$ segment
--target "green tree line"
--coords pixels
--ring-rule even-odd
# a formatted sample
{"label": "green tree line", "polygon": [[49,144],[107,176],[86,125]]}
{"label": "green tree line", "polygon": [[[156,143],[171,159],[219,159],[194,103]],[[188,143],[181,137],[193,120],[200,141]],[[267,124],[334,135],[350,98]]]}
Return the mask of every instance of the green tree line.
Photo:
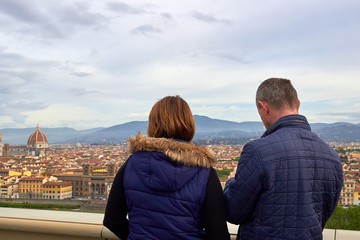
{"label": "green tree line", "polygon": [[344,208],[340,205],[338,205],[335,211],[326,224],[325,228],[332,229],[354,230],[360,230],[360,206],[349,206],[348,208]]}
{"label": "green tree line", "polygon": [[226,177],[228,177],[233,170],[234,172],[234,169],[220,169],[222,170],[216,169],[217,174],[219,178]]}
{"label": "green tree line", "polygon": [[50,204],[42,204],[24,203],[8,203],[0,202],[0,207],[20,208],[41,209],[61,209],[65,210],[76,209],[80,209],[80,206],[78,205],[68,205]]}

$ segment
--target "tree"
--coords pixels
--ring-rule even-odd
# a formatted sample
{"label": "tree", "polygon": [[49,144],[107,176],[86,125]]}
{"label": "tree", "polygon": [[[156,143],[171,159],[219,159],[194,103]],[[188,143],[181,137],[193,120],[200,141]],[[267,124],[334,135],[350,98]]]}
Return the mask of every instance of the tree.
{"label": "tree", "polygon": [[340,205],[338,205],[335,211],[329,220],[326,224],[325,228],[332,229],[356,230],[360,230],[360,224],[359,226],[360,218],[360,206],[349,206],[349,208],[345,209]]}

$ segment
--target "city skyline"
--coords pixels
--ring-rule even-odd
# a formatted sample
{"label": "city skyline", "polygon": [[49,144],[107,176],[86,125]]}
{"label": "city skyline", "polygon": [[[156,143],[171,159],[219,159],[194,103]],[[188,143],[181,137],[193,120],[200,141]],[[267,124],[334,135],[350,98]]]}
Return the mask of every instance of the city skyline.
{"label": "city skyline", "polygon": [[147,114],[156,101],[167,95],[180,95],[188,102],[194,114],[207,116],[211,118],[240,122],[245,121],[261,121],[255,106],[255,92],[261,82],[270,77],[281,77],[290,79],[297,90],[301,102],[300,111],[313,123],[319,122],[326,123],[341,122],[360,123],[360,96],[358,92],[360,85],[360,50],[357,46],[360,41],[359,20],[360,3],[354,0],[342,1],[295,1],[275,0],[263,2],[258,0],[252,1],[192,1],[170,2],[161,0],[141,1],[68,1],[56,2],[40,0],[1,0],[0,5],[0,129],[34,127],[38,123],[43,127],[71,127],[77,129],[88,129],[94,127],[107,127],[135,120],[147,120]]}

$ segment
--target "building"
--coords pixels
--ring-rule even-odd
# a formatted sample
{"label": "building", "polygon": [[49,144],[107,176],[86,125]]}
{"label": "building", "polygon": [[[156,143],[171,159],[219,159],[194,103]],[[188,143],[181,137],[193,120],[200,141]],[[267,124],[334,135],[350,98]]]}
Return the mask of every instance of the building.
{"label": "building", "polygon": [[19,196],[20,198],[33,199],[42,199],[42,185],[47,182],[47,179],[42,177],[24,177],[19,180]]}
{"label": "building", "polygon": [[6,152],[8,152],[7,156],[24,156],[28,155],[28,147],[25,145],[9,146],[11,145],[5,144],[8,145],[6,149]]}
{"label": "building", "polygon": [[0,177],[3,176],[9,176],[9,170],[7,169],[0,169]]}
{"label": "building", "polygon": [[350,152],[348,157],[351,159],[360,159],[360,152]]}
{"label": "building", "polygon": [[42,155],[46,155],[46,151],[47,152],[50,150],[48,144],[48,140],[45,134],[40,130],[39,125],[37,125],[36,130],[29,136],[27,146],[28,150],[28,154],[31,155],[37,156]]}
{"label": "building", "polygon": [[8,157],[21,156],[34,155],[32,156],[46,155],[46,153],[50,151],[50,149],[48,145],[48,140],[45,134],[40,130],[39,125],[37,125],[36,130],[29,136],[28,140],[27,145],[10,146],[9,144],[3,144],[2,138],[3,138],[2,132],[1,134],[0,132],[0,156]]}
{"label": "building", "polygon": [[107,197],[110,191],[116,173],[118,169],[114,164],[108,164],[107,166],[99,168],[87,163],[82,165],[83,169],[83,173],[75,175],[63,174],[54,174],[53,176],[58,178],[60,180],[72,183],[72,191],[74,196],[96,196]]}
{"label": "building", "polygon": [[0,197],[1,198],[19,198],[19,195],[18,190],[19,184],[15,183],[9,183],[11,184],[7,184],[1,185],[0,190],[1,188]]}
{"label": "building", "polygon": [[0,177],[1,181],[0,180],[0,185],[9,184],[18,183],[18,182],[20,178],[20,177],[15,175],[13,176],[2,176]]}
{"label": "building", "polygon": [[344,205],[342,206],[354,205],[354,197],[355,181],[351,180],[345,180],[340,195],[339,204]]}
{"label": "building", "polygon": [[64,199],[68,199],[72,197],[72,183],[70,182],[47,182],[42,185],[42,198],[45,199],[59,199],[63,200]]}
{"label": "building", "polygon": [[354,195],[354,205],[360,205],[360,184],[358,183],[355,184]]}

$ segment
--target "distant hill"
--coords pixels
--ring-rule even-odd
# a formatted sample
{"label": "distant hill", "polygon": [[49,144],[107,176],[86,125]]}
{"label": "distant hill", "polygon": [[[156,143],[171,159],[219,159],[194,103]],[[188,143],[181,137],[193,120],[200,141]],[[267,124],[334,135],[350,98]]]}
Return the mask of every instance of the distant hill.
{"label": "distant hill", "polygon": [[[148,123],[147,121],[132,121],[122,124],[115,125],[107,128],[97,128],[82,130],[78,130],[71,128],[40,128],[49,139],[49,144],[66,143],[105,143],[124,142],[132,136],[136,135],[140,132],[146,135]],[[265,130],[264,126],[260,121],[256,122],[236,122],[211,118],[204,116],[194,115],[196,127],[196,133],[194,140],[200,143],[245,143],[252,139],[259,138]],[[311,124],[313,131],[326,141],[340,141],[345,142],[360,141],[360,124],[353,124],[342,122],[328,124],[322,123],[317,123]],[[3,134],[3,142],[13,145],[26,145],[28,138],[35,128],[9,128],[0,130]]]}
{"label": "distant hill", "polygon": [[136,135],[140,132],[146,134],[148,123],[147,121],[133,121],[131,122],[125,123],[102,129],[98,131],[83,135],[73,139],[69,139],[70,143],[78,142],[83,143],[99,143],[120,142],[124,142],[132,136]]}
{"label": "distant hill", "polygon": [[236,122],[224,120],[214,119],[204,116],[194,115],[195,122],[196,126],[196,132],[198,133],[202,133],[204,132],[208,133],[213,132],[219,132],[230,131],[235,130],[244,132],[251,133],[263,132],[265,129],[262,123],[263,122]]}
{"label": "distant hill", "polygon": [[354,124],[344,123],[340,125],[333,125],[319,129],[313,131],[319,135],[319,137],[326,141],[341,142],[360,142],[360,125],[358,124]]}
{"label": "distant hill", "polygon": [[[225,120],[214,119],[204,116],[194,115],[196,130],[194,140],[203,139],[218,139],[233,138],[250,139],[251,137],[258,136],[265,130],[261,122],[243,122],[239,123]],[[147,132],[148,121],[135,121],[117,125],[97,131],[95,134],[89,134],[76,139],[71,140],[71,142],[101,143],[110,142],[124,142],[132,136],[136,136],[140,132],[145,135]]]}
{"label": "distant hill", "polygon": [[[47,137],[50,144],[61,143],[65,143],[72,139],[79,138],[82,136],[94,133],[104,128],[96,128],[84,130],[76,130],[72,128],[39,128]],[[3,144],[7,143],[13,145],[27,145],[28,138],[37,128],[7,128],[5,129],[0,129],[0,132],[3,133]]]}

